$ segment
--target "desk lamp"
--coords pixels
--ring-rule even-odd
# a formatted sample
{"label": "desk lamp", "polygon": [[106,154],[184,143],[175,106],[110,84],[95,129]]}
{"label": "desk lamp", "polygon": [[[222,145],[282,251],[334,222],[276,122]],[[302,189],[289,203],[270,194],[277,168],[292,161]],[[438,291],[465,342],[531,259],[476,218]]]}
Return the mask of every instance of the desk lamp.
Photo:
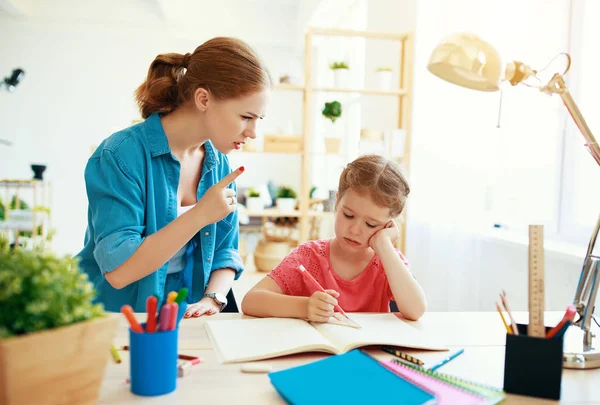
{"label": "desk lamp", "polygon": [[[513,61],[507,63],[504,70],[499,53],[489,44],[472,33],[457,33],[441,41],[433,51],[428,64],[428,70],[436,76],[444,80],[469,89],[489,92],[498,91],[501,80],[507,80],[514,86],[530,78],[539,80],[537,72],[521,62]],[[575,324],[583,330],[583,351],[563,354],[563,364],[564,368],[587,369],[600,367],[600,352],[592,347],[591,322],[593,318],[594,306],[600,280],[600,256],[593,253],[600,226],[600,216],[593,230],[584,261],[574,300],[579,317]],[[566,54],[569,64],[564,74],[556,73],[547,84],[532,86],[549,95],[558,94],[585,140],[585,146],[595,160],[600,166],[600,148],[566,86],[563,76],[568,70],[570,65],[570,56]]]}

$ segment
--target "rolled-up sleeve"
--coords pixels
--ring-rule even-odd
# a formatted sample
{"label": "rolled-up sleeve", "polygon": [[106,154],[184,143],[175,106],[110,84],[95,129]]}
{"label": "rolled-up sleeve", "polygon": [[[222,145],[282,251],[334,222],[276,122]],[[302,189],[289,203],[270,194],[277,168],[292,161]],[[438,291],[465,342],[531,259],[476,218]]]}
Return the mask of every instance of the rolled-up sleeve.
{"label": "rolled-up sleeve", "polygon": [[94,229],[95,244],[94,255],[102,274],[112,271],[129,259],[142,243],[145,229],[144,222],[144,206],[143,193],[138,181],[132,176],[124,162],[119,157],[109,150],[103,150],[99,155],[91,158],[86,166],[85,177],[90,213]]}

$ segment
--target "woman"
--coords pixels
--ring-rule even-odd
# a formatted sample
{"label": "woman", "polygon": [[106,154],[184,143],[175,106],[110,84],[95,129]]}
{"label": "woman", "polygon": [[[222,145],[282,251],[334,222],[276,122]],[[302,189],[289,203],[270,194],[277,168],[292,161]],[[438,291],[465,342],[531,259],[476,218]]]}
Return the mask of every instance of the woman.
{"label": "woman", "polygon": [[99,301],[110,311],[119,311],[122,305],[129,304],[138,312],[144,312],[147,296],[157,295],[161,303],[169,292],[186,286],[189,291],[187,317],[217,314],[226,305],[224,297],[244,269],[237,249],[239,231],[234,180],[244,171],[243,166],[232,172],[226,154],[256,137],[257,120],[264,117],[272,82],[267,69],[248,45],[237,39],[221,37],[212,39],[201,45],[191,54],[159,54],[149,68],[147,79],[136,91],[136,97],[144,122],[116,133],[105,140],[94,153],[86,166],[85,177],[89,206],[84,249],[79,254],[80,266],[96,287]]}

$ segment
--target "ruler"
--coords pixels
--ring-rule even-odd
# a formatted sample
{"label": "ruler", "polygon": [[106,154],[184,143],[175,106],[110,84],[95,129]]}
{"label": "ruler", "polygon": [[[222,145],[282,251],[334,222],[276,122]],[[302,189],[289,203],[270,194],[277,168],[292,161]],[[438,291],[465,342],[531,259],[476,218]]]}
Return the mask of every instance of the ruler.
{"label": "ruler", "polygon": [[528,291],[529,313],[529,317],[528,336],[545,338],[544,313],[544,307],[545,303],[544,292],[544,258],[543,235],[543,225],[529,225],[529,250],[528,271],[529,287]]}

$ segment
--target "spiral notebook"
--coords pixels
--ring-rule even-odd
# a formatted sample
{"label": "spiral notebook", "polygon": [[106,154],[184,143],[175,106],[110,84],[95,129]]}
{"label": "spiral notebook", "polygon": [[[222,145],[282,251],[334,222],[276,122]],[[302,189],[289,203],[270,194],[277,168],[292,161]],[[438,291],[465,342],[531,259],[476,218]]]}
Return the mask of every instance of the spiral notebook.
{"label": "spiral notebook", "polygon": [[354,350],[344,354],[332,356],[304,365],[280,371],[269,373],[269,377],[273,386],[286,402],[293,405],[334,404],[375,404],[398,403],[405,405],[433,405],[438,404],[434,395],[412,383],[400,377],[371,357],[358,350]]}
{"label": "spiral notebook", "polygon": [[457,378],[457,377],[428,370],[407,364],[395,359],[387,360],[381,362],[384,366],[392,371],[399,376],[421,388],[435,395],[438,405],[494,405],[504,400],[505,396],[504,392],[500,389]]}

